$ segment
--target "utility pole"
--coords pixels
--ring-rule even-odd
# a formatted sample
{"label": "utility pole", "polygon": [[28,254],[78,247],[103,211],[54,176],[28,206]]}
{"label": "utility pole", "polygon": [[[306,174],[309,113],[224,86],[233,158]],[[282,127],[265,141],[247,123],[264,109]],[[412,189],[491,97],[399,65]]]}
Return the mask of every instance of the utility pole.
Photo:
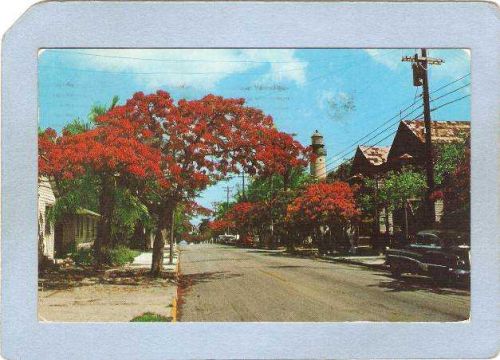
{"label": "utility pole", "polygon": [[273,207],[274,199],[274,178],[275,177],[271,176],[270,202],[271,206],[271,210],[270,214],[271,218],[271,229],[270,227],[271,233],[271,242],[270,247],[273,248],[274,248],[275,243],[274,234],[274,219],[273,215],[274,205]]}
{"label": "utility pole", "polygon": [[244,200],[246,200],[245,189],[245,172],[243,171],[241,175],[242,175],[242,196]]}
{"label": "utility pole", "polygon": [[425,201],[426,214],[428,225],[434,223],[435,219],[434,203],[431,199],[431,195],[434,190],[435,185],[434,178],[434,169],[431,128],[432,130],[428,76],[428,65],[441,65],[445,61],[437,58],[428,58],[426,49],[422,48],[420,57],[416,53],[413,58],[407,56],[402,58],[402,62],[412,62],[413,76],[413,82],[414,86],[422,86],[422,90],[425,136],[425,160],[427,187],[427,195]]}
{"label": "utility pole", "polygon": [[173,254],[174,238],[175,220],[175,207],[172,213],[171,223],[170,240],[169,259],[169,264],[173,264]]}
{"label": "utility pole", "polygon": [[[226,213],[229,209],[229,197],[232,187],[228,186],[225,187],[226,195]],[[227,230],[227,234],[229,234],[229,226],[228,224]]]}

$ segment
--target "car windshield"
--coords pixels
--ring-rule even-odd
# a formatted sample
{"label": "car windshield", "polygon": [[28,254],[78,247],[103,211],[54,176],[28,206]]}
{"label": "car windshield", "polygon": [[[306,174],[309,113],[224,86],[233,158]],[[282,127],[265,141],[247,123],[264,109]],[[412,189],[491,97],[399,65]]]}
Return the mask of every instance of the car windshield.
{"label": "car windshield", "polygon": [[469,234],[465,233],[453,232],[445,232],[439,235],[450,245],[455,246],[465,246],[470,247],[470,238]]}

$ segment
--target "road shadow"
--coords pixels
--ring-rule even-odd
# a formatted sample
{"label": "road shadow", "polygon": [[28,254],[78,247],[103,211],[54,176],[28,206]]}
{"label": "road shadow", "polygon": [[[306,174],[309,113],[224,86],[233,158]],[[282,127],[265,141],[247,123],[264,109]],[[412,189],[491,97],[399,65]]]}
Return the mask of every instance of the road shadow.
{"label": "road shadow", "polygon": [[185,291],[189,288],[197,284],[220,280],[224,280],[242,276],[241,274],[233,273],[222,271],[218,272],[209,272],[190,274],[179,274],[179,287]]}
{"label": "road shadow", "polygon": [[272,266],[266,266],[269,268],[281,269],[294,268],[311,268],[310,266],[306,266],[292,265],[274,265]]}
{"label": "road shadow", "polygon": [[258,253],[263,255],[264,256],[280,257],[285,258],[291,258],[298,259],[296,258],[307,259],[317,259],[318,257],[314,254],[293,253],[289,253],[283,250],[261,250],[251,249],[253,250],[248,250],[245,252],[250,253]]}
{"label": "road shadow", "polygon": [[179,274],[178,282],[177,295],[177,319],[180,320],[182,316],[182,312],[183,306],[185,302],[185,296],[187,295],[194,285],[204,283],[221,280],[225,280],[242,276],[241,274],[225,272],[209,272],[190,274]]}
{"label": "road shadow", "polygon": [[98,284],[105,284],[131,286],[148,285],[156,285],[167,280],[174,281],[174,274],[163,272],[161,276],[156,278],[151,276],[148,269],[120,268],[115,268],[103,270],[98,270],[88,267],[72,267],[63,269],[46,271],[39,274],[38,285],[39,290],[68,290],[74,288],[85,286],[92,286]]}
{"label": "road shadow", "polygon": [[[387,289],[387,291],[392,292],[426,291],[437,294],[443,295],[447,295],[470,296],[470,286],[467,284],[456,284],[444,286],[441,285],[431,278],[416,276],[403,276],[399,278],[392,278],[387,275],[385,275],[383,280],[378,283],[379,284],[367,285],[370,287],[378,287]],[[381,275],[379,272],[377,275]]]}

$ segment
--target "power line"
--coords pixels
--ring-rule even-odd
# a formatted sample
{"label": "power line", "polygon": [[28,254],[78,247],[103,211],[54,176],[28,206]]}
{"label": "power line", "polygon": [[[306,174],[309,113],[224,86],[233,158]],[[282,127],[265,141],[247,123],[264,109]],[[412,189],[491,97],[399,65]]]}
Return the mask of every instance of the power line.
{"label": "power line", "polygon": [[[400,121],[399,117],[403,114],[402,113],[409,109],[417,103],[413,102],[412,104],[401,111],[397,114],[381,124],[376,128],[367,134],[360,138],[350,145],[343,150],[333,155],[330,159],[330,163],[340,156],[344,155],[345,151],[358,144],[372,134],[381,128],[398,117],[397,121],[392,123],[387,127],[383,129],[378,133],[374,136],[367,140],[366,141],[372,140],[380,135],[396,124],[398,124]],[[420,105],[420,106],[414,109],[410,112],[403,116],[408,116],[412,114],[424,105]],[[329,164],[327,162],[327,167]]]}
{"label": "power line", "polygon": [[[159,75],[163,74],[174,75],[209,75],[216,74],[239,75],[262,75],[262,73],[253,72],[249,73],[227,72],[129,72],[115,71],[92,69],[86,69],[70,67],[62,67],[56,66],[42,65],[39,67],[46,68],[50,68],[60,70],[67,70],[84,72],[101,73],[105,73],[121,75]],[[288,72],[300,70],[303,70],[307,67],[302,67],[300,68],[286,69],[273,71],[279,73],[284,72]]]}
{"label": "power line", "polygon": [[440,105],[430,110],[433,111],[437,110],[443,107],[459,101],[463,99],[472,96],[469,94],[466,95],[461,97],[450,101]]}
{"label": "power line", "polygon": [[[329,163],[327,162],[326,166],[334,162],[339,157],[348,154],[354,150],[352,150],[345,153],[345,151],[356,145],[370,135],[397,117],[402,115],[402,113],[409,109],[417,103],[417,101],[415,101],[404,109],[400,111],[400,113],[394,116],[380,125],[376,128],[361,138],[357,140],[352,144],[335,154],[330,158]],[[434,93],[451,85],[461,80],[469,75],[470,73],[464,75],[457,79],[440,87],[432,92],[430,93]],[[470,85],[470,83],[462,86],[438,97],[431,101],[431,102],[447,96],[457,91]],[[368,141],[372,140],[386,131],[391,127],[400,122],[398,118],[398,121],[390,125],[380,132],[373,137],[367,140]],[[414,109],[409,113],[403,116],[409,116],[417,110],[423,107],[423,105],[421,105]]]}
{"label": "power line", "polygon": [[469,86],[471,84],[469,83],[468,83],[464,85],[446,93],[438,97],[433,99],[430,101],[431,103],[449,95],[458,91],[464,88]]}
{"label": "power line", "polygon": [[[456,102],[457,102],[471,96],[472,95],[468,94],[467,95],[457,98],[448,102],[442,104],[430,110],[432,112]],[[389,137],[397,132],[397,130],[392,132],[385,137],[369,147],[366,149],[370,149],[374,147]],[[329,170],[327,168],[327,173],[329,173],[336,170],[341,165],[345,163],[349,160],[343,162],[335,167],[334,167]],[[419,117],[423,115],[423,112],[413,119],[409,121],[412,121],[417,120]],[[352,149],[351,152],[353,151]]]}
{"label": "power line", "polygon": [[470,72],[464,75],[459,78],[455,79],[455,80],[440,87],[439,88],[432,91],[429,93],[431,94],[435,93],[457,82],[461,80],[470,75]]}
{"label": "power line", "polygon": [[[366,150],[371,149],[385,140],[396,133],[397,133],[397,129],[394,131],[393,131],[386,136],[370,146]],[[336,170],[343,164],[348,163],[346,162],[352,159],[346,159],[348,160],[344,161],[335,167],[332,167],[329,171],[327,168],[327,173],[330,173]],[[419,114],[419,115],[411,120],[409,121],[413,121],[416,120],[424,114],[422,113]]]}
{"label": "power line", "polygon": [[[215,63],[242,63],[271,64],[279,64],[302,63],[306,64],[312,62],[330,62],[334,60],[330,59],[320,59],[302,60],[295,61],[291,60],[287,61],[243,60],[222,60],[200,59],[176,59],[154,58],[117,55],[112,55],[88,53],[80,51],[64,50],[48,49],[51,53],[55,52],[60,53],[76,55],[80,55],[98,57],[106,58],[123,59],[143,61],[166,62],[192,62]],[[382,57],[398,49],[389,49],[389,52],[379,55],[370,55],[373,57]],[[171,49],[154,49],[157,50],[173,50]],[[351,54],[342,56],[345,57],[352,56]]]}

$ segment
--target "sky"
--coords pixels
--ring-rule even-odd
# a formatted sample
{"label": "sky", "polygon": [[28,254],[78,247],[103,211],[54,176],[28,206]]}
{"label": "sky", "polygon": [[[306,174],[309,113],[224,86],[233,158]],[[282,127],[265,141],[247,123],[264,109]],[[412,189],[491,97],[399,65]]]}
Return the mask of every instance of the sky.
{"label": "sky", "polygon": [[[59,131],[76,117],[85,120],[93,104],[108,104],[116,94],[122,104],[136,92],[152,93],[160,89],[167,91],[176,99],[198,99],[209,93],[228,97],[245,98],[249,106],[257,107],[272,116],[278,129],[293,134],[304,145],[310,144],[310,137],[316,129],[323,134],[327,152],[327,170],[331,170],[353,155],[357,144],[386,146],[390,144],[400,119],[421,118],[421,87],[413,87],[411,63],[401,61],[402,56],[412,56],[420,49],[48,49],[39,51],[39,124],[41,128],[51,127]],[[438,108],[431,113],[432,120],[470,120],[470,51],[463,49],[430,49],[426,55],[444,60],[441,65],[431,65],[429,71],[429,84],[431,95],[431,109]],[[212,186],[203,192],[197,200],[201,205],[211,208],[214,202],[226,201],[225,186],[232,186],[232,196],[241,188],[241,179],[234,178]]]}

